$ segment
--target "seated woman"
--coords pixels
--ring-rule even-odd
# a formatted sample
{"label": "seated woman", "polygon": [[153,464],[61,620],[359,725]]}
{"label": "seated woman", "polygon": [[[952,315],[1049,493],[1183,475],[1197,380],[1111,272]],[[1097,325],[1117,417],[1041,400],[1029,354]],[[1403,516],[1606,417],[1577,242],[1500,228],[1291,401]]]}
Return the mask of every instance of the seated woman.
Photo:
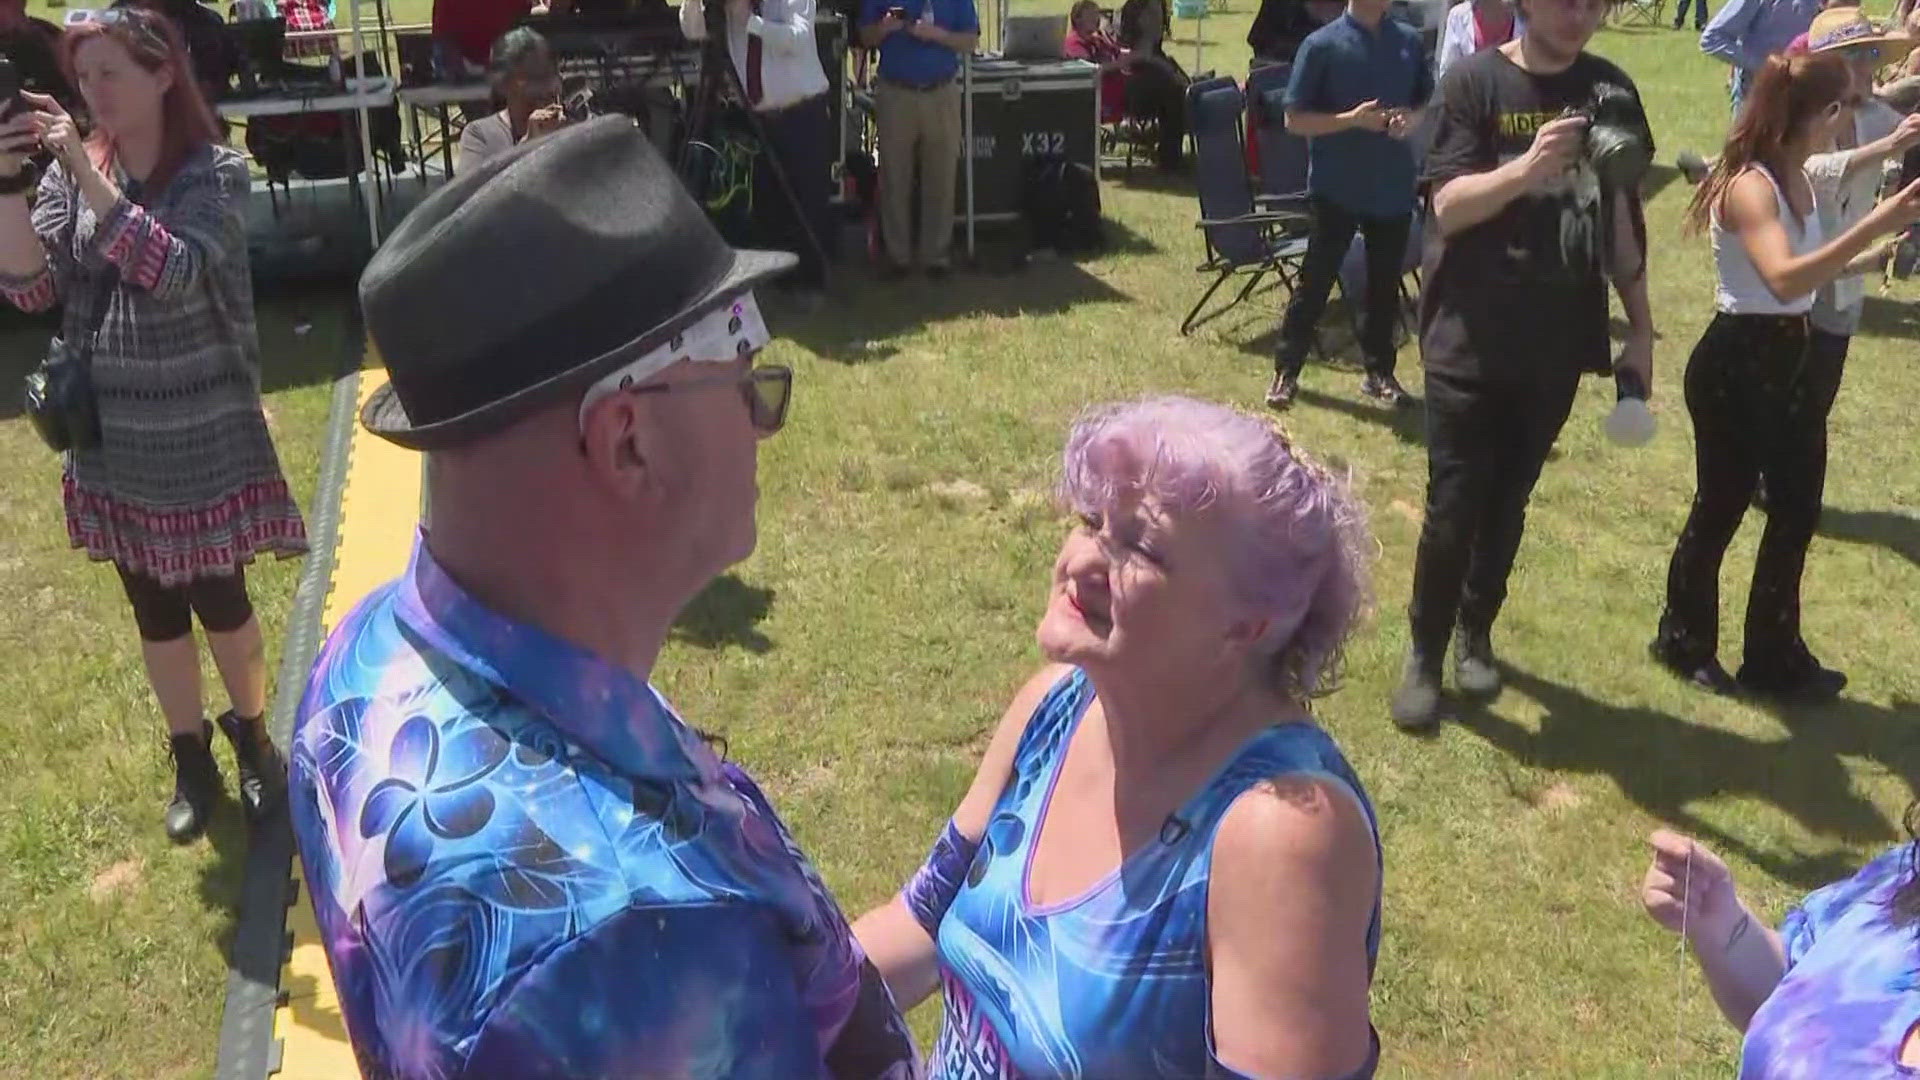
{"label": "seated woman", "polygon": [[1161,137],[1158,158],[1162,167],[1178,167],[1185,138],[1185,114],[1183,94],[1180,85],[1150,70],[1100,28],[1104,16],[1098,0],[1077,0],[1071,11],[1071,27],[1063,45],[1063,57],[1096,63],[1101,71],[1099,89],[1102,123],[1112,123],[1126,116],[1156,122]]}
{"label": "seated woman", "polygon": [[1336,478],[1298,453],[1269,422],[1195,400],[1169,398],[1098,408],[1075,425],[1065,451],[1060,498],[1080,518],[1058,555],[1036,637],[1048,661],[1006,709],[971,787],[921,869],[899,896],[861,919],[854,932],[904,1009],[942,989],[946,1018],[928,1071],[931,1077],[1370,1077],[1379,1056],[1367,999],[1379,939],[1381,866],[1374,812],[1356,776],[1307,706],[1335,675],[1342,647],[1365,602],[1368,537],[1358,504]]}
{"label": "seated woman", "polygon": [[1161,169],[1176,170],[1183,166],[1185,138],[1184,96],[1190,77],[1163,49],[1171,24],[1171,14],[1163,0],[1126,0],[1118,16],[1118,43],[1128,56],[1126,92],[1129,112],[1138,115],[1156,114],[1161,118],[1157,163]]}
{"label": "seated woman", "polygon": [[1726,863],[1693,839],[1663,830],[1652,835],[1653,859],[1643,882],[1642,901],[1648,916],[1668,931],[1683,932],[1726,1020],[1744,1035],[1740,1080],[1912,1076],[1920,1063],[1920,990],[1914,984],[1915,934],[1920,928],[1920,878],[1915,875],[1916,846],[1909,842],[1883,854],[1852,877],[1816,890],[1788,913],[1778,933],[1764,924],[1742,901]]}
{"label": "seated woman", "polygon": [[462,131],[455,173],[464,174],[527,139],[537,138],[565,126],[566,116],[560,104],[561,82],[548,43],[538,32],[528,27],[516,27],[500,37],[492,49],[488,76],[505,107],[498,112],[471,120]]}

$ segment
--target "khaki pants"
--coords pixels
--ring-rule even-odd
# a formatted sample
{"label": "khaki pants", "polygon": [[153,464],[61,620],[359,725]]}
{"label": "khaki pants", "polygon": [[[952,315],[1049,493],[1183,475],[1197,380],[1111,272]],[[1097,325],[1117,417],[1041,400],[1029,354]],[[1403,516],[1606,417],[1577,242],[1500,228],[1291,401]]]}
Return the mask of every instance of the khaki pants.
{"label": "khaki pants", "polygon": [[876,102],[881,175],[881,220],[883,241],[888,258],[899,266],[913,265],[913,176],[918,165],[920,238],[917,263],[926,267],[947,267],[953,231],[962,124],[960,87],[957,79],[932,90],[914,90],[882,80],[877,87]]}

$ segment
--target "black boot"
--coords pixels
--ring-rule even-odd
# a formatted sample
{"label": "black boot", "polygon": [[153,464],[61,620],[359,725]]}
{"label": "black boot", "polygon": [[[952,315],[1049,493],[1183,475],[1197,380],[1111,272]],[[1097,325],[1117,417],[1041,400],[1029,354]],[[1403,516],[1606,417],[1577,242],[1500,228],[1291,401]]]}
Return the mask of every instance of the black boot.
{"label": "black boot", "polygon": [[241,806],[249,824],[256,823],[279,809],[284,799],[286,783],[286,767],[259,718],[243,719],[228,711],[218,718],[218,724],[234,748]]}
{"label": "black boot", "polygon": [[212,726],[204,721],[199,734],[173,734],[169,736],[169,751],[175,763],[176,783],[173,797],[166,809],[164,820],[167,834],[175,843],[187,843],[198,837],[204,830],[221,789],[222,780],[211,751]]}

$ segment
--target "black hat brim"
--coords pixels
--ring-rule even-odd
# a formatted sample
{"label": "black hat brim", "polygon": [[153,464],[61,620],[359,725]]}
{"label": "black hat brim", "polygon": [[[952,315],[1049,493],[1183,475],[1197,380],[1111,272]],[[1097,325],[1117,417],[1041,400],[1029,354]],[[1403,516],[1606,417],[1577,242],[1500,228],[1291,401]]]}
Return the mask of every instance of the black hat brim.
{"label": "black hat brim", "polygon": [[677,315],[617,348],[586,360],[552,377],[467,412],[430,423],[412,424],[391,382],[379,386],[360,412],[360,422],[369,432],[408,449],[425,450],[448,448],[498,430],[572,393],[583,393],[595,380],[655,348],[710,311],[741,294],[794,268],[798,257],[788,252],[736,249],[732,267],[714,286],[688,303]]}

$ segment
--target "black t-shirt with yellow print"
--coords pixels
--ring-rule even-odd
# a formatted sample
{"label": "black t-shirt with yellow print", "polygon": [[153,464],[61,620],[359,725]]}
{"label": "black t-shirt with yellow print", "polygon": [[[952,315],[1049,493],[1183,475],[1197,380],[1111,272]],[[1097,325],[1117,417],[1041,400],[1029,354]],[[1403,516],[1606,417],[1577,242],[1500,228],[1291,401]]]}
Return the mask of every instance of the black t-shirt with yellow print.
{"label": "black t-shirt with yellow print", "polygon": [[[1443,240],[1437,228],[1426,229],[1421,310],[1422,361],[1425,367],[1475,379],[1610,370],[1605,230],[1610,217],[1601,213],[1601,186],[1594,171],[1582,160],[1548,189],[1520,196],[1489,220]],[[1436,94],[1434,140],[1420,180],[1429,194],[1456,177],[1486,172],[1526,153],[1539,127],[1592,101],[1596,85],[1611,84],[1638,95],[1633,83],[1615,64],[1583,52],[1569,68],[1547,76],[1524,72],[1498,49],[1487,49],[1450,67]]]}

